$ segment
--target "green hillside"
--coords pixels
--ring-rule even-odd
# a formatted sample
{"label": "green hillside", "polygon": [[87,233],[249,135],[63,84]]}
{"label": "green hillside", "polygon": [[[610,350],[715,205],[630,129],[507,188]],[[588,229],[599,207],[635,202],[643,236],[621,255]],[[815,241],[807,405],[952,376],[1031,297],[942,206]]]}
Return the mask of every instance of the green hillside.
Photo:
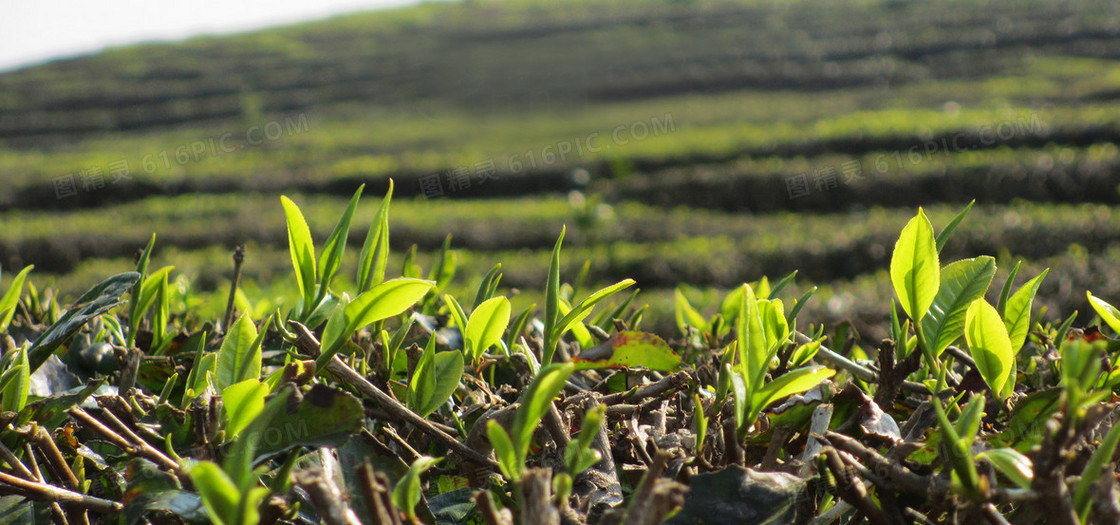
{"label": "green hillside", "polygon": [[[851,319],[874,335],[890,291],[882,285],[894,237],[918,205],[925,206],[939,229],[972,198],[979,202],[950,249],[954,258],[993,253],[1003,269],[1024,258],[1024,272],[1053,268],[1039,295],[1060,311],[1087,310],[1081,290],[1120,297],[1116,239],[1120,237],[1120,7],[1109,1],[930,2],[842,0],[831,2],[568,0],[433,4],[349,16],[234,36],[122,48],[0,75],[0,248],[3,270],[36,264],[32,281],[79,293],[102,276],[129,268],[133,253],[158,231],[156,264],[176,264],[195,299],[223,309],[232,247],[251,241],[246,271],[252,286],[295,299],[278,194],[298,200],[321,243],[353,189],[365,182],[367,195],[380,195],[395,180],[392,245],[397,269],[407,248],[417,244],[424,267],[449,231],[461,265],[457,285],[471,290],[494,260],[503,262],[504,284],[521,289],[544,281],[550,249],[562,225],[568,225],[566,278],[575,279],[586,258],[590,282],[637,278],[657,328],[672,331],[671,290],[687,281],[693,303],[712,310],[713,290],[798,269],[801,280],[822,286],[804,316],[821,321]],[[539,303],[539,290],[523,289],[518,301]],[[374,208],[359,209],[357,224],[369,224]]]}

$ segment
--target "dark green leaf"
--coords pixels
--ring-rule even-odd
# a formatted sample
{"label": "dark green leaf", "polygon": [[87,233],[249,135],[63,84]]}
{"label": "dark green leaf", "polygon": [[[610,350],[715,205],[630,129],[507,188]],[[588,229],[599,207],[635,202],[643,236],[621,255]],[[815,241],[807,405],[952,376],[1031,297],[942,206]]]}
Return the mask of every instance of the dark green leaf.
{"label": "dark green leaf", "polygon": [[120,298],[131,289],[140,280],[140,274],[135,272],[126,272],[109,278],[92,288],[80,297],[70,309],[56,322],[49,327],[36,341],[29,350],[30,371],[34,373],[59,346],[84,326],[87,322],[120,304]]}

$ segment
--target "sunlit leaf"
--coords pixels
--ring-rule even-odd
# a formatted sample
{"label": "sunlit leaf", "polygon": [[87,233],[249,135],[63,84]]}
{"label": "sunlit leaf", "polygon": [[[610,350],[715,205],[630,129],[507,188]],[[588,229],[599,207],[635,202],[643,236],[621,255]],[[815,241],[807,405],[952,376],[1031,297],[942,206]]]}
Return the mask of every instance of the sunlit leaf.
{"label": "sunlit leaf", "polygon": [[8,326],[15,312],[16,307],[22,294],[23,286],[27,276],[34,267],[33,265],[28,265],[21,270],[8,284],[8,288],[2,297],[0,297],[0,332],[6,332]]}
{"label": "sunlit leaf", "polygon": [[218,352],[217,367],[215,374],[215,386],[218,391],[223,391],[229,386],[247,379],[259,379],[261,368],[261,349],[259,344],[255,344],[259,334],[248,314],[244,314],[232,325],[223,340]]}
{"label": "sunlit leaf", "polygon": [[389,235],[388,214],[394,186],[393,180],[389,178],[389,187],[371,224],[360,252],[357,277],[358,293],[362,293],[381,283],[384,279],[389,250]]}
{"label": "sunlit leaf", "polygon": [[945,266],[940,272],[940,287],[925,317],[922,321],[923,335],[928,339],[925,343],[927,349],[938,356],[951,344],[963,335],[965,312],[971,303],[985,294],[996,272],[995,258],[983,256],[977,258],[960,260]]}
{"label": "sunlit leaf", "polygon": [[207,461],[196,463],[189,471],[189,476],[198,490],[204,505],[212,518],[217,523],[224,525],[236,525],[240,492],[237,487],[227,474],[215,463]]}
{"label": "sunlit leaf", "polygon": [[318,261],[317,271],[321,284],[320,295],[325,295],[338,269],[345,251],[351,221],[364,187],[364,183],[355,191],[349,203],[323,247],[323,251]]}
{"label": "sunlit leaf", "polygon": [[934,238],[933,227],[920,207],[918,213],[903,229],[893,251],[890,267],[891,280],[900,303],[909,317],[919,322],[925,315],[935,298],[940,286],[940,271],[938,253]]}
{"label": "sunlit leaf", "polygon": [[662,371],[674,371],[680,366],[681,358],[675,354],[666,342],[655,334],[637,331],[624,331],[615,334],[611,338],[573,358],[574,362],[581,363],[581,369],[585,364],[596,367],[616,367],[635,368],[639,367]]}
{"label": "sunlit leaf", "polygon": [[302,213],[297,205],[285,196],[280,196],[286,219],[290,254],[298,287],[304,300],[304,310],[308,315],[314,309],[315,289],[317,283],[316,260],[313,243],[310,231]]}
{"label": "sunlit leaf", "polygon": [[1047,269],[1023,285],[1010,297],[1006,304],[1003,319],[1009,334],[1013,350],[1016,354],[1022,347],[1026,340],[1030,327],[1031,311],[1034,298],[1042,281],[1050,270]]}
{"label": "sunlit leaf", "polygon": [[983,451],[976,456],[977,460],[987,460],[997,469],[1020,488],[1025,489],[1029,488],[1034,475],[1032,462],[1030,458],[1014,449],[1008,448],[1000,448]]}
{"label": "sunlit leaf", "polygon": [[247,379],[229,386],[222,391],[222,399],[227,418],[226,435],[226,440],[231,441],[261,413],[265,404],[265,398],[269,391],[268,387],[257,379]]}
{"label": "sunlit leaf", "polygon": [[507,297],[499,296],[487,300],[480,304],[471,314],[466,326],[464,337],[466,346],[475,361],[479,359],[485,350],[499,342],[509,323],[511,314],[511,307]]}
{"label": "sunlit leaf", "polygon": [[1092,307],[1097,313],[1100,318],[1116,333],[1120,333],[1120,311],[1107,302],[1093,295],[1087,291],[1086,295]]}
{"label": "sunlit leaf", "polygon": [[1014,355],[1007,330],[995,308],[981,298],[973,302],[966,311],[965,328],[965,337],[979,373],[997,395],[1002,392],[1014,365]]}
{"label": "sunlit leaf", "polygon": [[405,511],[411,523],[416,523],[415,507],[420,501],[421,497],[420,476],[440,461],[440,459],[427,456],[421,456],[414,461],[407,472],[398,482],[393,491],[392,498],[394,505]]}

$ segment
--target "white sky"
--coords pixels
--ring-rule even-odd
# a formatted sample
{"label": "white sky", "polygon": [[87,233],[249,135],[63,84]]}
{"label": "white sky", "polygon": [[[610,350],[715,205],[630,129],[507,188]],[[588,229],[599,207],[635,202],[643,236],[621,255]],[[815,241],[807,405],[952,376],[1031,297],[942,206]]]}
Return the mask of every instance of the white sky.
{"label": "white sky", "polygon": [[321,18],[343,13],[412,4],[418,0],[179,0],[4,0],[0,5],[0,72],[53,59],[97,51],[106,47],[148,41],[173,41],[201,34],[228,33]]}

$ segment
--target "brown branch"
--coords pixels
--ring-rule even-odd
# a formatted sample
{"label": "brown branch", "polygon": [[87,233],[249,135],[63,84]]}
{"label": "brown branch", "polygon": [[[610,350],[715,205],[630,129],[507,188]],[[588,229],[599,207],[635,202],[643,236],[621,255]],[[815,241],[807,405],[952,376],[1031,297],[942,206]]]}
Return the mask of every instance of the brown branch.
{"label": "brown branch", "polygon": [[392,495],[387,478],[384,473],[375,472],[367,460],[358,468],[360,491],[366,504],[367,510],[373,523],[385,525],[401,525],[401,518],[392,503]]}
{"label": "brown branch", "polygon": [[0,443],[0,459],[2,459],[19,474],[25,479],[33,480],[36,478],[33,474],[18,458],[10,449],[1,442]]}
{"label": "brown branch", "polygon": [[680,371],[665,377],[653,383],[641,387],[605,396],[599,402],[608,406],[622,402],[632,402],[643,399],[659,397],[666,394],[678,391],[686,386],[690,377],[687,371]]}
{"label": "brown branch", "polygon": [[550,468],[534,468],[528,469],[518,486],[522,503],[520,523],[524,525],[560,525],[560,517],[557,507],[551,503],[551,485],[552,473]]}
{"label": "brown branch", "polygon": [[[337,379],[349,385],[378,404],[395,420],[414,425],[440,443],[470,460],[499,470],[498,463],[468,447],[460,440],[444,432],[379,389],[345,363],[335,354],[324,368]],[[301,324],[293,321],[289,323],[295,328],[298,336],[297,345],[306,354],[314,356],[319,354],[320,344],[308,328]]]}
{"label": "brown branch", "polygon": [[498,510],[493,500],[491,493],[486,489],[475,494],[473,499],[480,514],[487,525],[513,525],[512,515],[509,509],[504,509]]}
{"label": "brown branch", "polygon": [[[34,450],[30,443],[25,442],[24,447],[29,463],[31,476],[29,480],[35,482],[46,482],[36,460]],[[50,504],[52,512],[56,519],[56,522],[61,525],[68,525],[69,521],[67,515],[60,504],[53,500]]]}
{"label": "brown branch", "polygon": [[64,484],[65,488],[73,490],[78,488],[79,480],[73,472],[53,439],[44,428],[33,423],[17,430],[22,436],[37,447],[45,459],[52,473]]}
{"label": "brown branch", "polygon": [[[889,460],[856,440],[845,435],[829,431],[824,438],[826,443],[841,451],[853,455],[873,476],[872,481],[890,482],[889,486],[883,486],[888,490],[923,495],[931,499],[945,499],[952,495],[950,480],[935,476],[922,476],[914,473],[900,463]],[[990,492],[988,501],[999,504],[1034,501],[1038,499],[1038,492],[998,488]]]}
{"label": "brown branch", "polygon": [[105,514],[117,514],[124,506],[117,502],[106,500],[64,489],[44,483],[23,479],[4,472],[0,471],[0,491],[8,490],[27,498],[37,501],[53,502]]}
{"label": "brown branch", "polygon": [[866,486],[859,478],[854,476],[836,450],[836,448],[824,448],[825,461],[828,468],[836,479],[836,486],[838,494],[842,499],[860,511],[872,525],[892,525],[891,521],[886,517],[885,513],[872,502],[867,492]]}
{"label": "brown branch", "polygon": [[131,454],[143,457],[170,471],[176,472],[180,471],[180,465],[149,444],[134,433],[109,410],[102,411],[109,421],[130,438],[125,438],[79,407],[74,407],[69,410],[70,415],[91,430],[99,434],[107,440]]}

